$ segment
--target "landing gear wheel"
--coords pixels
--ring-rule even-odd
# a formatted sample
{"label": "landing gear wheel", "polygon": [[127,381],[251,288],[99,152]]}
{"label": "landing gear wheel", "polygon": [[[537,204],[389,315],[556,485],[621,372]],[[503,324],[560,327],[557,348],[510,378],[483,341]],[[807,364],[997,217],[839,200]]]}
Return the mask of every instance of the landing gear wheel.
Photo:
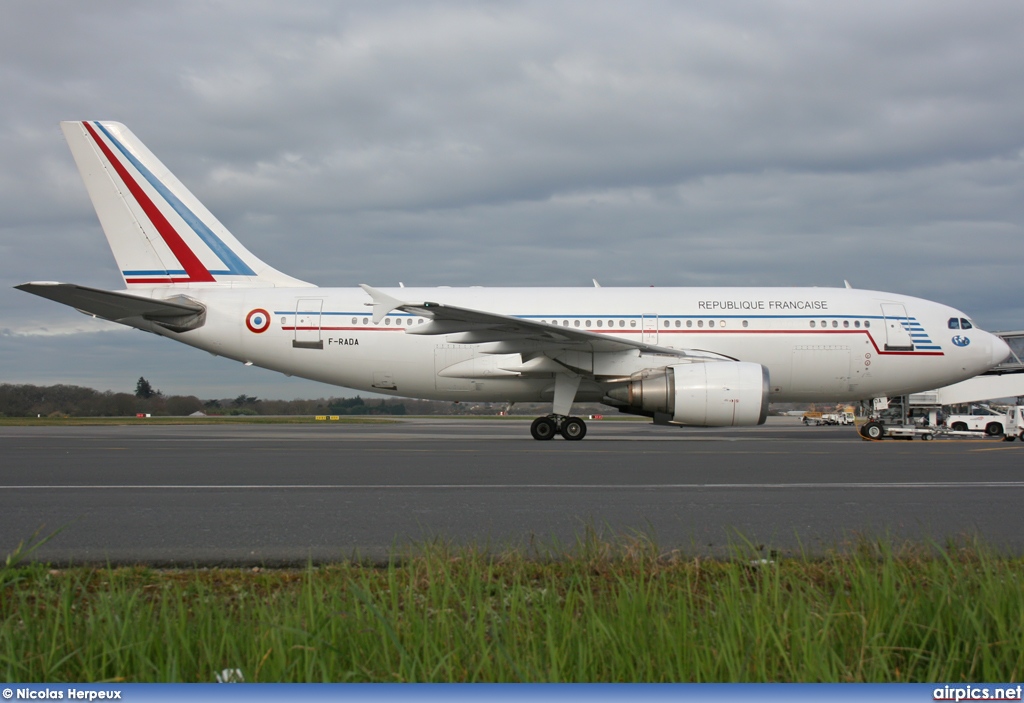
{"label": "landing gear wheel", "polygon": [[539,417],[534,420],[531,426],[531,433],[534,439],[542,441],[549,440],[553,438],[557,432],[556,423],[551,418],[545,417]]}
{"label": "landing gear wheel", "polygon": [[585,436],[587,432],[587,428],[585,422],[581,419],[577,417],[569,417],[564,420],[561,425],[560,432],[563,438],[567,440],[574,441],[582,440]]}
{"label": "landing gear wheel", "polygon": [[873,421],[865,424],[860,431],[863,437],[873,440],[879,440],[883,438],[885,433],[884,426],[878,422]]}

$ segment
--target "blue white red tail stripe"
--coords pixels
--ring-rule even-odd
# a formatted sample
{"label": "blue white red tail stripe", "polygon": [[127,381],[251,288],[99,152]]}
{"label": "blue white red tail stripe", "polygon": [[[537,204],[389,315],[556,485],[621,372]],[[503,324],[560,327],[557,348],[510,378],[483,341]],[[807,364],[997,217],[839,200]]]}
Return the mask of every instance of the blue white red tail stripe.
{"label": "blue white red tail stripe", "polygon": [[185,271],[186,278],[141,278],[126,279],[126,283],[168,283],[214,282],[215,278],[183,240],[156,205],[110,149],[91,124],[85,121],[83,125],[151,222]]}
{"label": "blue white red tail stripe", "polygon": [[95,125],[130,163],[223,263],[227,268],[223,271],[216,271],[227,275],[255,275],[253,270],[233,251],[189,208],[177,197],[129,150],[101,123],[96,121]]}

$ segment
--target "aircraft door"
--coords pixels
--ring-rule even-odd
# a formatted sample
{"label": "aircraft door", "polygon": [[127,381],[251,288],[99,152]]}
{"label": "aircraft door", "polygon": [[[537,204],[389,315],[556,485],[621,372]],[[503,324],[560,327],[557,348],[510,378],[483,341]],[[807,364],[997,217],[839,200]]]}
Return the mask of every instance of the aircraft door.
{"label": "aircraft door", "polygon": [[642,342],[648,344],[657,345],[659,336],[658,325],[658,316],[653,314],[644,314],[642,317]]}
{"label": "aircraft door", "polygon": [[294,348],[323,349],[323,342],[321,334],[321,323],[323,299],[302,298],[296,301],[296,309],[293,345]]}
{"label": "aircraft door", "polygon": [[881,303],[886,331],[885,351],[913,351],[914,347],[908,328],[909,319],[904,305],[893,303]]}

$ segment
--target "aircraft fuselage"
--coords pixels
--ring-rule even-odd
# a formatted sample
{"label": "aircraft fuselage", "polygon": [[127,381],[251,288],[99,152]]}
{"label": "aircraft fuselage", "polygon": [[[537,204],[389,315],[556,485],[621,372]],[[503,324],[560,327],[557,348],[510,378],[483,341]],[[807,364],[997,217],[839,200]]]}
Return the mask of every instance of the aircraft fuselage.
{"label": "aircraft fuselage", "polygon": [[[1001,341],[983,330],[950,330],[948,320],[967,317],[951,307],[917,298],[865,290],[811,288],[410,288],[388,289],[389,294],[411,300],[432,300],[674,349],[703,350],[767,367],[772,401],[856,400],[925,390],[975,376],[998,362]],[[206,325],[184,333],[160,333],[212,353],[292,375],[369,392],[435,399],[463,398],[484,401],[550,401],[551,380],[508,371],[522,365],[521,354],[504,354],[483,344],[460,344],[461,335],[425,335],[413,333],[425,318],[395,311],[374,324],[366,293],[356,288],[238,289],[176,290],[208,307]],[[583,384],[575,397],[579,400],[600,400],[605,391],[594,384]],[[602,357],[622,356],[593,352],[589,372],[602,376]],[[250,315],[264,310],[268,320],[254,326]]]}

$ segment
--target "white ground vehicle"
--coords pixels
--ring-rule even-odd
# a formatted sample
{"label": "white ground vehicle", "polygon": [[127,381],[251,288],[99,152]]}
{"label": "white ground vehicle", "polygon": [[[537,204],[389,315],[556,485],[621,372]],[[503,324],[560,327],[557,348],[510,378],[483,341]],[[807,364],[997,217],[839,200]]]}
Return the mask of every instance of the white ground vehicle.
{"label": "white ground vehicle", "polygon": [[949,415],[945,420],[946,427],[953,431],[960,432],[968,431],[983,432],[990,436],[998,436],[1008,434],[1015,437],[1018,433],[1013,431],[1013,420],[1019,418],[1018,407],[1012,408],[1010,412],[1002,412],[983,405],[972,406],[968,414],[957,414]]}
{"label": "white ground vehicle", "polygon": [[1011,441],[1017,438],[1024,442],[1024,406],[1012,406],[1007,412],[1008,423],[1005,427],[1005,434],[1004,439]]}
{"label": "white ground vehicle", "polygon": [[844,412],[823,413],[817,412],[808,412],[803,415],[803,422],[806,425],[853,425],[855,422],[855,417],[853,413],[844,411]]}
{"label": "white ground vehicle", "polygon": [[948,416],[942,425],[936,425],[933,414],[914,416],[921,408],[912,409],[908,416],[904,417],[898,407],[879,410],[876,402],[876,412],[859,430],[860,434],[867,439],[878,440],[886,437],[906,439],[919,438],[926,441],[936,438],[968,437],[982,435],[995,438],[1002,437],[1006,442],[1019,438],[1024,442],[1024,406],[1011,406],[1004,412],[982,405],[971,406],[971,412],[967,414],[956,414]]}

